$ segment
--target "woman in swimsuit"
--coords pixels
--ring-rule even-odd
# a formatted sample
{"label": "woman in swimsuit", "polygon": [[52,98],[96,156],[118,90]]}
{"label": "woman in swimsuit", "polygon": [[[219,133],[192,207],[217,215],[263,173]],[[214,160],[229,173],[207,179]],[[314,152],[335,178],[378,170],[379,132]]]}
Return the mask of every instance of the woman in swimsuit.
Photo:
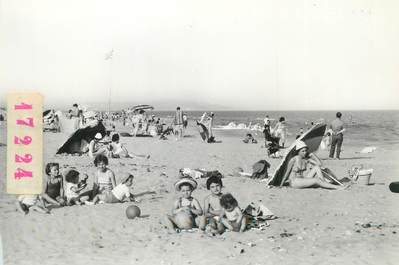
{"label": "woman in swimsuit", "polygon": [[[296,147],[297,151],[297,155],[290,160],[287,167],[281,186],[287,182],[291,187],[301,189],[299,188],[319,187],[329,189],[344,189],[347,187],[332,184],[327,182],[324,178],[321,169],[322,164],[319,158],[315,154],[311,153],[309,155],[307,145],[303,141],[299,141]],[[310,163],[312,167],[307,168]]]}

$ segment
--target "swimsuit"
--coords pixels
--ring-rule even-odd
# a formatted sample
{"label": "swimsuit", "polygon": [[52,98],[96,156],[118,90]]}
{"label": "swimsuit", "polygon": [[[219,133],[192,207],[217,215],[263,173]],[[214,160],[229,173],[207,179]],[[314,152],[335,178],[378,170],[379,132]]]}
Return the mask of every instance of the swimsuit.
{"label": "swimsuit", "polygon": [[230,212],[226,211],[225,210],[225,215],[227,219],[229,222],[233,222],[237,221],[237,220],[241,214],[241,211],[239,207],[235,207],[237,208],[234,208],[234,210]]}
{"label": "swimsuit", "polygon": [[60,196],[61,182],[59,181],[55,183],[51,183],[51,181],[50,179],[47,183],[47,188],[45,192],[47,195],[53,199],[55,199]]}
{"label": "swimsuit", "polygon": [[97,179],[100,192],[105,191],[111,191],[112,189],[112,183],[110,178],[107,173],[108,172],[108,168],[107,171],[101,174],[100,175],[98,171],[97,174]]}
{"label": "swimsuit", "polygon": [[191,197],[188,199],[187,199],[180,197],[179,200],[179,207],[177,208],[188,207],[192,207],[193,197]]}
{"label": "swimsuit", "polygon": [[306,160],[301,166],[299,163],[298,158],[295,158],[295,160],[294,164],[292,168],[292,172],[294,173],[294,177],[297,178],[303,178],[304,176],[304,170],[305,172],[307,168],[306,165]]}

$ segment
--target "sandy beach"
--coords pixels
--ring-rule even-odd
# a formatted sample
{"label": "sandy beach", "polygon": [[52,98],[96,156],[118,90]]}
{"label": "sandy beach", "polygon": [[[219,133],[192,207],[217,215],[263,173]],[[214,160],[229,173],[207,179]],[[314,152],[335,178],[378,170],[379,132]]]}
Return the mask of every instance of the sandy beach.
{"label": "sandy beach", "polygon": [[[16,196],[5,193],[5,170],[1,171],[0,214],[4,259],[4,264],[38,264],[45,265],[82,264],[86,265],[113,264],[310,264],[397,264],[399,244],[399,195],[390,192],[388,186],[390,182],[399,180],[399,170],[397,163],[399,152],[396,145],[381,145],[375,152],[368,154],[356,154],[364,146],[352,146],[345,141],[341,160],[327,160],[327,151],[317,152],[325,165],[341,177],[348,176],[347,171],[355,164],[364,164],[373,168],[372,185],[353,185],[349,190],[335,191],[316,189],[268,188],[264,182],[242,177],[227,177],[237,166],[249,172],[253,163],[264,158],[271,164],[270,174],[274,171],[280,159],[267,159],[265,149],[259,144],[245,144],[235,137],[222,137],[222,143],[208,144],[201,142],[196,127],[189,127],[183,140],[177,141],[172,137],[163,141],[156,138],[120,138],[131,151],[138,154],[151,154],[151,159],[111,159],[109,167],[114,171],[118,182],[123,172],[131,171],[135,176],[133,188],[135,194],[155,190],[155,194],[142,195],[139,203],[103,204],[92,206],[76,206],[53,209],[50,215],[32,212],[25,216],[15,210]],[[243,208],[250,202],[263,203],[280,218],[269,222],[270,226],[263,230],[250,230],[243,233],[227,232],[215,237],[199,232],[171,233],[163,227],[163,219],[177,197],[173,184],[178,179],[178,169],[184,167],[217,170],[223,173],[224,192],[231,192]],[[74,166],[81,172],[86,172],[91,176],[88,187],[95,171],[92,159],[87,156],[55,156],[56,149],[66,136],[59,133],[44,133],[44,162],[59,162],[61,166]],[[125,208],[132,204],[139,206],[143,217],[130,220],[125,217]],[[202,202],[207,193],[204,179],[200,179],[198,188],[192,195]],[[0,146],[0,166],[3,170],[6,164],[6,146]],[[3,124],[1,128],[2,141],[5,141],[5,128]]]}

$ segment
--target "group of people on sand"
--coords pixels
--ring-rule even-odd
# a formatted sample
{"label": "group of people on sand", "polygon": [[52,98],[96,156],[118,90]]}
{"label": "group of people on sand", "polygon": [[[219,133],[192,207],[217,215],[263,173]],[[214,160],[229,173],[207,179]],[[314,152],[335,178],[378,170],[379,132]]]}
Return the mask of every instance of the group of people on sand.
{"label": "group of people on sand", "polygon": [[149,155],[142,155],[130,153],[124,144],[120,143],[120,137],[118,133],[112,133],[112,135],[110,131],[107,131],[107,135],[103,136],[99,131],[90,142],[88,146],[88,155],[93,158],[94,157],[101,154],[113,158],[119,158],[123,157],[128,158],[134,158],[138,157],[143,158],[149,158]]}
{"label": "group of people on sand", "polygon": [[[22,195],[17,198],[17,209],[25,214],[32,210],[44,213],[50,213],[50,209],[59,207],[85,204],[90,205],[101,203],[118,203],[135,200],[131,190],[134,178],[133,174],[127,173],[122,177],[119,183],[116,182],[115,174],[108,166],[108,158],[125,157],[137,157],[129,152],[125,146],[119,142],[119,134],[102,135],[98,132],[89,144],[88,152],[90,157],[94,158],[93,163],[97,170],[92,179],[93,184],[91,190],[86,190],[89,176],[72,168],[68,169],[64,174],[60,174],[60,167],[58,163],[48,163],[45,168],[46,179],[42,195]],[[238,232],[244,232],[248,223],[248,218],[241,209],[238,202],[231,193],[222,193],[223,184],[221,176],[212,175],[206,179],[206,187],[209,191],[202,204],[192,195],[198,185],[197,181],[191,177],[182,175],[174,185],[175,190],[179,193],[179,198],[173,203],[171,214],[167,214],[165,220],[167,228],[177,231],[184,229],[198,228],[202,231],[208,231],[214,234],[220,234],[227,230]],[[304,141],[296,140],[295,155],[288,162],[280,186],[287,186],[298,189],[316,187],[328,189],[346,189],[349,185],[340,185],[327,181],[323,175],[323,166],[321,160],[314,154],[308,152],[308,147]],[[334,121],[330,125],[333,141],[337,147],[337,157],[339,157],[344,132],[343,123],[340,119],[342,114],[338,112]],[[174,122],[178,126],[183,120],[181,110],[177,107]],[[269,129],[271,123],[265,123],[265,130]],[[179,125],[176,130],[183,130]],[[279,121],[284,122],[285,118]],[[207,115],[203,115],[204,120]],[[270,133],[269,137],[273,137]]]}
{"label": "group of people on sand", "polygon": [[265,122],[263,131],[265,143],[265,147],[266,147],[268,157],[279,157],[279,153],[278,152],[280,149],[285,147],[288,132],[287,127],[285,120],[285,117],[280,117],[278,122],[276,124],[272,130],[271,125],[271,120],[268,115],[267,115],[263,122]]}
{"label": "group of people on sand", "polygon": [[108,168],[108,158],[100,153],[95,158],[93,162],[97,169],[93,179],[93,185],[91,190],[83,192],[87,185],[87,181],[89,177],[87,174],[82,174],[75,169],[71,168],[67,170],[64,174],[60,174],[60,167],[58,163],[48,163],[45,168],[46,178],[42,195],[19,195],[17,202],[17,209],[21,212],[25,214],[32,210],[44,213],[50,213],[50,209],[59,207],[85,204],[90,205],[96,204],[100,202],[105,203],[115,203],[127,201],[134,201],[134,197],[130,192],[134,177],[132,173],[126,173],[121,179],[119,184],[116,183],[115,175],[113,171]]}
{"label": "group of people on sand", "polygon": [[217,176],[210,176],[206,182],[206,187],[211,193],[204,198],[204,202],[202,206],[197,199],[192,196],[193,191],[197,188],[197,183],[192,177],[184,177],[178,180],[174,185],[176,190],[180,196],[174,203],[170,214],[166,215],[166,223],[168,228],[175,231],[186,229],[198,228],[203,231],[207,230],[213,234],[221,234],[227,229],[231,231],[242,232],[246,230],[247,219],[240,208],[237,201],[231,193],[222,194],[223,183],[221,178]]}

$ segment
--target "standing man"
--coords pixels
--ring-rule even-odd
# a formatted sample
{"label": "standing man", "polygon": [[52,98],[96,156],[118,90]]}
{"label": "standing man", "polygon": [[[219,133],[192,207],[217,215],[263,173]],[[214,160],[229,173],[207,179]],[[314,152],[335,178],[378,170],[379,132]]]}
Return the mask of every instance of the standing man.
{"label": "standing man", "polygon": [[181,139],[179,138],[183,137],[183,113],[180,108],[181,107],[177,107],[176,110],[173,122],[174,124],[174,132],[176,136],[176,140]]}
{"label": "standing man", "polygon": [[71,117],[73,117],[78,118],[79,116],[79,111],[78,104],[76,103],[74,104],[73,105],[72,111],[71,113]]}
{"label": "standing man", "polygon": [[212,138],[211,142],[214,139],[213,130],[212,131],[214,120],[214,114],[215,113],[211,112],[209,118],[208,117],[209,122],[209,126],[208,129],[210,138]]}
{"label": "standing man", "polygon": [[335,147],[336,149],[337,147],[336,154],[336,158],[340,160],[341,145],[342,147],[343,137],[343,133],[345,130],[343,121],[341,119],[342,113],[337,111],[336,115],[336,119],[332,121],[329,127],[332,131],[332,139],[329,157],[334,158]]}

